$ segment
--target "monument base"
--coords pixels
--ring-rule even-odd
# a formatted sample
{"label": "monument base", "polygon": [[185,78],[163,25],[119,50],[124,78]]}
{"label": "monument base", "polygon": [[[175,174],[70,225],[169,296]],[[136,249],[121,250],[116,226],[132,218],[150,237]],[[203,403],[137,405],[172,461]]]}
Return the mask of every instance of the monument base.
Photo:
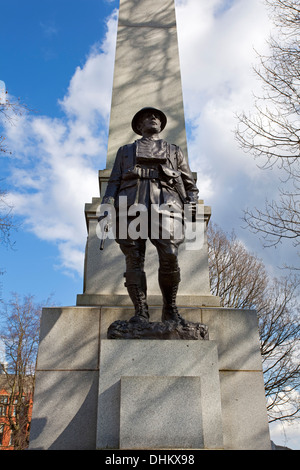
{"label": "monument base", "polygon": [[[127,291],[124,295],[112,294],[107,295],[91,294],[81,294],[77,295],[77,299],[76,306],[102,306],[121,307],[125,306],[132,307],[132,302],[128,295]],[[220,299],[218,296],[210,295],[180,295],[180,303],[182,307],[191,307],[195,308],[204,307],[220,307]],[[152,307],[157,306],[162,306],[162,295],[147,294],[147,301]]]}
{"label": "monument base", "polygon": [[138,322],[134,323],[125,321],[118,320],[111,324],[108,329],[107,334],[107,339],[145,339],[168,340],[180,339],[195,340],[209,339],[208,330],[207,326],[199,323],[185,322],[185,324],[170,322]]}
{"label": "monument base", "polygon": [[221,401],[218,365],[217,345],[214,341],[140,340],[103,340],[101,344],[98,411],[97,449],[210,449],[223,448]]}
{"label": "monument base", "polygon": [[[41,324],[29,449],[60,450],[72,450],[105,448],[157,448],[161,446],[168,448],[218,448],[238,450],[254,450],[271,449],[268,425],[256,314],[255,311],[208,307],[181,307],[178,298],[179,312],[187,321],[208,325],[209,340],[129,340],[107,339],[107,329],[115,320],[128,320],[134,313],[133,307],[56,307],[43,309]],[[155,306],[150,308],[151,321],[160,321],[162,308]],[[153,412],[157,408],[162,410],[163,422]],[[165,440],[161,440],[167,428],[171,430]],[[183,420],[186,413],[186,419],[181,430],[178,423]],[[114,402],[110,407],[106,406],[110,401]],[[194,413],[196,423],[191,419]]]}

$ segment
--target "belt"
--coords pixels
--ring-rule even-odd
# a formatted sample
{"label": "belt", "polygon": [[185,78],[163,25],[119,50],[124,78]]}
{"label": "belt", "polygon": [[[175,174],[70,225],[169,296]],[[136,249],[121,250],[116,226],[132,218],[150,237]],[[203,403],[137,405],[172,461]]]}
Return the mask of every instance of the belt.
{"label": "belt", "polygon": [[144,168],[138,167],[136,168],[138,175],[138,177],[142,179],[159,179],[159,171],[154,169]]}

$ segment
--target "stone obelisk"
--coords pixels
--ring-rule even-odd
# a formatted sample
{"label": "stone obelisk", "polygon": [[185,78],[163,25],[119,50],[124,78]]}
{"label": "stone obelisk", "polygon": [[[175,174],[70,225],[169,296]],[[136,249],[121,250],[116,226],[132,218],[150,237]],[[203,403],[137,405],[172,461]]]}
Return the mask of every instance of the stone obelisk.
{"label": "stone obelisk", "polygon": [[177,143],[187,154],[185,126],[178,45],[174,0],[120,0],[118,27],[111,111],[107,159],[107,168],[112,168],[116,153],[119,147],[138,138],[133,132],[130,125],[133,115],[144,106],[150,105],[164,111],[168,118],[168,124],[162,136],[169,142]]}
{"label": "stone obelisk", "polygon": [[[83,294],[78,294],[76,306],[45,308],[42,313],[30,440],[30,449],[59,450],[130,449],[176,449],[185,455],[188,449],[271,449],[268,428],[256,312],[219,307],[219,298],[210,295],[209,286],[207,245],[205,235],[205,227],[211,212],[200,202],[204,236],[202,246],[197,250],[183,248],[180,257],[182,280],[178,297],[178,307],[183,310],[183,317],[190,322],[200,322],[208,326],[209,340],[107,339],[107,327],[117,319],[129,320],[133,313],[133,308],[124,287],[124,261],[114,240],[107,241],[104,251],[100,253],[97,232],[97,212],[113,163],[117,148],[135,139],[130,126],[133,115],[142,107],[153,106],[163,110],[168,118],[168,125],[161,137],[178,145],[186,152],[186,139],[177,38],[174,0],[120,0],[118,32],[106,168],[99,171],[100,194],[84,207],[88,236],[86,248]],[[145,268],[149,282],[149,300],[152,321],[161,321],[161,300],[157,283],[157,259],[149,246],[148,263]]]}

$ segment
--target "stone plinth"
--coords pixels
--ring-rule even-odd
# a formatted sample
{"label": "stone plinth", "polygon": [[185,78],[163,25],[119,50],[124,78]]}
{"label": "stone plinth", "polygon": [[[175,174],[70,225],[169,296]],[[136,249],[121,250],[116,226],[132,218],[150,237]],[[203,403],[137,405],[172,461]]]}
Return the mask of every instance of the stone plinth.
{"label": "stone plinth", "polygon": [[[203,363],[198,353],[194,355],[189,351],[211,344],[218,357],[213,372],[218,368],[224,449],[243,450],[261,450],[271,449],[266,407],[257,323],[257,317],[255,311],[220,308],[180,307],[179,312],[187,321],[203,323],[209,327],[209,341],[159,340],[106,340],[107,330],[110,324],[118,320],[127,320],[133,316],[134,309],[128,306],[120,307],[99,306],[97,307],[68,307],[43,309],[41,324],[31,431],[30,436],[30,449],[64,449],[68,450],[85,449],[96,449],[97,431],[99,424],[97,416],[98,397],[100,397],[99,378],[100,361],[110,353],[110,357],[117,360],[110,363],[112,377],[106,376],[105,380],[112,380],[119,402],[117,409],[108,418],[114,422],[120,420],[122,403],[126,412],[122,437],[126,435],[125,431],[132,417],[132,412],[125,403],[130,384],[126,383],[122,400],[117,392],[122,384],[123,377],[156,377],[200,377],[200,386],[201,404],[205,399],[205,383],[202,387],[200,371]],[[140,371],[141,375],[136,375],[135,368],[155,354],[154,344],[161,343],[161,348],[170,343],[178,343],[182,353],[177,360],[175,355],[170,365],[159,364],[158,367],[167,368],[169,372],[163,376],[162,369],[150,370]],[[118,352],[127,342],[131,343],[131,353],[129,364],[125,366]],[[150,309],[151,321],[160,321],[161,308],[153,305]],[[177,399],[181,400],[184,384],[177,387]],[[202,414],[201,429],[205,430],[205,415]],[[152,345],[151,352],[143,348],[149,341]],[[108,349],[104,344],[113,344]],[[101,352],[105,350],[105,355],[101,358]],[[205,443],[205,434],[201,433]],[[160,405],[167,407],[167,402]],[[115,354],[111,355],[114,347]],[[215,401],[210,405],[215,406]]]}
{"label": "stone plinth", "polygon": [[[101,343],[98,412],[97,448],[164,449],[186,448],[193,449],[207,448],[208,449],[223,448],[221,405],[218,365],[217,345],[214,341],[154,340],[103,340]],[[185,402],[190,399],[189,405]]]}
{"label": "stone plinth", "polygon": [[145,448],[157,449],[161,448],[168,449],[180,448],[199,449],[204,448],[204,436],[201,400],[201,377],[138,376],[130,377],[122,376],[120,387],[120,449],[140,449]]}

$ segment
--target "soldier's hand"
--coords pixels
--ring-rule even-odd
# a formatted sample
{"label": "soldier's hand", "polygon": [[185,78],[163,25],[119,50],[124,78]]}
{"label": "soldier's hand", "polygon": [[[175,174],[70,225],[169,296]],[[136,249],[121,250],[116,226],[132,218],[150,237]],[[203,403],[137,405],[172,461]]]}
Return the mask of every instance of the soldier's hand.
{"label": "soldier's hand", "polygon": [[98,222],[100,222],[100,223],[105,219],[107,219],[105,218],[109,219],[109,211],[105,211],[104,214],[99,216],[98,218]]}
{"label": "soldier's hand", "polygon": [[197,210],[197,203],[195,202],[190,201],[186,206],[188,213],[187,211],[188,216],[189,217],[187,218],[193,222],[197,221],[196,220]]}
{"label": "soldier's hand", "polygon": [[100,214],[101,214],[98,218],[98,222],[100,223],[101,229],[105,226],[111,226],[112,224],[112,216],[111,212],[110,207],[106,207],[109,205],[105,204],[105,208],[103,207],[102,211],[100,205]]}

